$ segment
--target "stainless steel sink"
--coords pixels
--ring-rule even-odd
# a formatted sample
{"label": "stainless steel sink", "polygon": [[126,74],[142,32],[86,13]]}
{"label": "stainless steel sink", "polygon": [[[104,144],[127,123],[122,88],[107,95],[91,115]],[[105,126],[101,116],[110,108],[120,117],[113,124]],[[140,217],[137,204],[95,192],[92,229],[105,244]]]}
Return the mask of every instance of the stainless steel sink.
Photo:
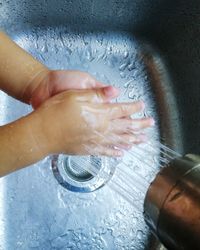
{"label": "stainless steel sink", "polygon": [[[56,0],[15,0],[13,1],[0,1],[0,25],[18,44],[52,69],[78,69],[90,72],[98,79],[121,88],[122,95],[115,101],[143,99],[146,103],[147,107],[143,114],[137,116],[151,115],[156,119],[157,123],[155,127],[149,131],[150,140],[158,157],[160,150],[158,141],[163,141],[181,153],[191,152],[199,154],[200,96],[200,48],[199,44],[200,32],[199,24],[200,18],[200,1],[185,1],[157,0],[153,1],[139,0],[126,0],[122,1],[114,0],[101,1],[95,0]],[[151,169],[145,163],[145,159],[149,159],[149,151],[153,148],[143,145],[139,155],[139,159],[127,153],[124,159],[116,163],[117,167],[111,179],[107,184],[91,193],[69,191],[57,181],[52,170],[52,157],[47,158],[34,165],[0,179],[0,249],[6,250],[15,249],[36,249],[40,250],[59,249],[128,249],[164,249],[149,231],[143,220],[143,199],[149,183],[159,169],[157,158],[153,160]],[[0,125],[10,122],[31,111],[31,107],[23,104],[0,92]],[[135,181],[135,189],[130,189],[128,177],[133,173],[143,178],[142,188],[143,192],[137,187],[139,179]],[[124,171],[124,162],[129,168],[129,173],[123,181],[120,173]],[[84,185],[92,181],[88,175]],[[132,155],[136,153],[138,149],[133,148]]]}

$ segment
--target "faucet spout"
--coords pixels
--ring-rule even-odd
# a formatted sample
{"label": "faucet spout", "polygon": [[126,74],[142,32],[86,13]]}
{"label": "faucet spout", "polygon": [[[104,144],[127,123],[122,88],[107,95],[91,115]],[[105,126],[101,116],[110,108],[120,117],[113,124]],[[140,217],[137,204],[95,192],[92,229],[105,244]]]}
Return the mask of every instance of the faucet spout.
{"label": "faucet spout", "polygon": [[167,248],[178,250],[183,249],[189,250],[193,249],[197,250],[200,249],[200,156],[190,154],[183,157],[178,158],[174,160],[166,167],[160,171],[150,186],[146,195],[144,206],[144,213],[146,222],[150,227],[153,232]]}

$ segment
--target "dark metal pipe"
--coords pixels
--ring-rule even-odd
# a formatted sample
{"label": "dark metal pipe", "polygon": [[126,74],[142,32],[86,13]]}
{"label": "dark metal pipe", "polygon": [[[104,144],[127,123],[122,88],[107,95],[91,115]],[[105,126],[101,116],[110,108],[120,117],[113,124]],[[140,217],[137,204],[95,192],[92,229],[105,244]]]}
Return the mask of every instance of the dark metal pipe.
{"label": "dark metal pipe", "polygon": [[200,250],[200,156],[192,155],[191,154],[174,160],[166,167],[160,171],[150,186],[146,195],[144,206],[144,213],[146,222],[150,227],[154,233],[168,249],[181,250],[181,249],[188,250]]}

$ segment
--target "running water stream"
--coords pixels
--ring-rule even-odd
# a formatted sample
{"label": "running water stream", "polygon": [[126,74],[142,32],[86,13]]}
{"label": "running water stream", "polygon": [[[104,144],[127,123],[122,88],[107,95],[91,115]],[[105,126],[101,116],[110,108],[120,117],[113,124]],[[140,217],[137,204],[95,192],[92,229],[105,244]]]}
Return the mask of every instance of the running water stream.
{"label": "running water stream", "polygon": [[[116,167],[117,174],[117,178],[113,177],[107,184],[110,188],[119,194],[127,201],[139,211],[141,211],[141,206],[137,203],[137,198],[139,193],[141,201],[142,198],[144,200],[146,192],[151,182],[151,181],[147,179],[142,177],[139,173],[137,173],[130,169],[130,167],[122,158],[121,167]],[[151,142],[147,142],[146,144],[134,146],[132,150],[125,152],[130,156],[132,161],[139,160],[144,167],[150,169],[154,168],[155,160],[156,158],[157,167],[159,171],[164,167],[171,161],[176,158],[181,156],[181,155],[160,142],[157,143],[156,148],[160,148],[159,155],[157,149],[155,151],[155,146]],[[85,157],[81,157],[77,160],[76,158],[76,163],[80,166],[86,171],[94,176],[98,175],[99,171],[98,164],[96,164],[97,158],[93,157],[92,159]],[[145,160],[143,157],[144,151],[148,157]],[[108,178],[107,173],[105,173],[105,178]],[[148,150],[144,147],[148,145]],[[89,154],[89,147],[88,152]]]}

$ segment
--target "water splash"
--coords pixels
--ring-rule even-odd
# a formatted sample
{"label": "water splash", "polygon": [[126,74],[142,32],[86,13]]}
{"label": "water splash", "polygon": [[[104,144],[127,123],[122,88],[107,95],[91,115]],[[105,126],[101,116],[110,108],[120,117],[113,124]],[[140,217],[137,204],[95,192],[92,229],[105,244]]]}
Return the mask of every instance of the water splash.
{"label": "water splash", "polygon": [[[148,188],[152,180],[153,179],[145,178],[138,172],[134,172],[131,168],[130,164],[128,164],[124,161],[122,161],[120,167],[117,167],[117,175],[116,173],[117,178],[113,177],[113,178],[107,185],[116,192],[118,193],[127,201],[139,211],[143,211],[143,205],[140,201],[144,201],[145,196]],[[155,163],[159,166],[157,171],[164,167],[174,159],[181,156],[181,155],[164,145],[158,142],[160,148],[159,155],[157,150],[155,150],[155,146],[150,142],[146,143],[148,144],[134,146],[134,150],[128,151],[127,150],[126,154],[130,155],[132,161],[139,160],[144,168],[146,173],[149,169],[153,170]],[[88,160],[88,158],[80,158],[77,164],[90,173],[94,176],[98,175],[99,169],[95,167],[97,164],[92,164]],[[147,156],[145,159],[143,158],[144,152]],[[117,143],[113,139],[113,144]],[[104,135],[99,135],[101,136],[106,139]],[[90,151],[88,147],[88,154]],[[155,178],[155,172],[153,176]]]}

